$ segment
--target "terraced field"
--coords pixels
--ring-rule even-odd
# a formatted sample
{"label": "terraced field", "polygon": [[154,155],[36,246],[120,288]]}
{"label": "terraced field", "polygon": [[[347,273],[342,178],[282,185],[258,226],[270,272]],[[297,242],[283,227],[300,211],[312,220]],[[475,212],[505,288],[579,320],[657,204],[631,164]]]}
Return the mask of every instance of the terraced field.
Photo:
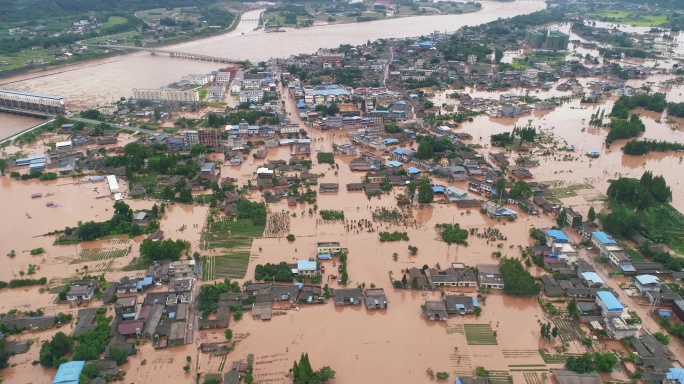
{"label": "terraced field", "polygon": [[468,345],[498,345],[494,332],[489,324],[464,324],[465,335]]}
{"label": "terraced field", "polygon": [[576,354],[568,354],[556,355],[552,355],[546,352],[542,349],[540,349],[539,352],[543,360],[546,364],[565,364],[566,361],[569,356],[579,356]]}
{"label": "terraced field", "polygon": [[510,384],[514,383],[512,377],[508,371],[488,371],[489,375],[488,377],[489,379],[489,383],[492,384]]}
{"label": "terraced field", "polygon": [[79,257],[71,261],[70,264],[75,264],[89,262],[95,262],[104,261],[125,256],[129,252],[125,249],[120,249],[112,250],[97,248],[99,249],[93,249],[83,250],[79,253]]}

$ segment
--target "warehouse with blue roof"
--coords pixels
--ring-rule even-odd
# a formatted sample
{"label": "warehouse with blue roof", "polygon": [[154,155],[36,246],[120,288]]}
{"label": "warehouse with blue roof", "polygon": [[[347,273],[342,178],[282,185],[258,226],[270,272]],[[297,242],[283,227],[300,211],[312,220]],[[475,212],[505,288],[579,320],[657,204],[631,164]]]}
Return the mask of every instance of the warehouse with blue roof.
{"label": "warehouse with blue roof", "polygon": [[80,375],[85,365],[85,361],[72,361],[70,362],[62,363],[59,367],[56,374],[54,380],[53,378],[52,384],[78,384]]}
{"label": "warehouse with blue roof", "polygon": [[553,229],[546,229],[545,234],[547,246],[550,246],[554,243],[569,243],[569,239],[565,233],[561,230]]}
{"label": "warehouse with blue roof", "polygon": [[596,293],[596,304],[601,308],[603,317],[619,317],[623,313],[624,309],[623,305],[615,296],[612,292],[608,291],[600,291]]}

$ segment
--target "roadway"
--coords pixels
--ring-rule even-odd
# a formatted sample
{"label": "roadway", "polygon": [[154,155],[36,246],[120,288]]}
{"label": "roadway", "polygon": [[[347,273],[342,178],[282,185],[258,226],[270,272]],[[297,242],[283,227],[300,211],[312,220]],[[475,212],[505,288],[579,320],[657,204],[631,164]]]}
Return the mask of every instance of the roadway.
{"label": "roadway", "polygon": [[[138,131],[143,133],[150,134],[157,133],[157,131],[143,128],[132,127],[128,126],[120,125],[121,124],[106,123],[109,125],[121,129],[129,130],[134,131]],[[73,114],[65,116],[69,119],[75,121],[91,124],[101,124],[102,121],[77,117]]]}

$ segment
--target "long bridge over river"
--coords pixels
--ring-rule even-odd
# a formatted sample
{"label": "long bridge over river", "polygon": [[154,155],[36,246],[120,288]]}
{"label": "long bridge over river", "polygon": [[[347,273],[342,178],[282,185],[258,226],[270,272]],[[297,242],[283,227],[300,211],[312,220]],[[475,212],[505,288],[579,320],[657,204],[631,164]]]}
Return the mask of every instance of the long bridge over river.
{"label": "long bridge over river", "polygon": [[160,48],[151,48],[131,46],[121,45],[97,45],[98,47],[118,50],[141,51],[146,51],[152,54],[167,54],[173,58],[180,58],[221,63],[238,63],[242,61],[240,60],[222,57],[190,53]]}

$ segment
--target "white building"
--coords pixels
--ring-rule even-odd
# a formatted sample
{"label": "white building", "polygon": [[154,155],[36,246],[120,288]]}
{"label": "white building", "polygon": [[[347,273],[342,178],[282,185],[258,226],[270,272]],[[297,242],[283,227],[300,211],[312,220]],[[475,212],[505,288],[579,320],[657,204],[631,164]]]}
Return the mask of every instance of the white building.
{"label": "white building", "polygon": [[120,193],[120,189],[115,175],[107,175],[106,178],[108,185],[110,189],[110,193]]}
{"label": "white building", "polygon": [[638,334],[639,330],[637,326],[628,324],[621,318],[617,317],[618,318],[610,318],[606,319],[606,325],[609,335],[613,337],[614,339],[619,340],[639,335]]}
{"label": "white building", "polygon": [[636,280],[635,284],[637,289],[641,295],[646,295],[647,292],[660,292],[661,286],[661,282],[658,277],[651,275],[640,275],[636,276]]}
{"label": "white building", "polygon": [[185,131],[184,132],[184,136],[183,145],[187,147],[191,147],[194,145],[199,144],[199,138],[198,131],[191,130],[187,130]]}
{"label": "white building", "polygon": [[190,90],[162,89],[139,89],[133,88],[133,98],[137,99],[146,100],[174,101],[179,102],[199,102],[199,93],[196,89]]}
{"label": "white building", "polygon": [[208,98],[211,99],[219,100],[223,100],[225,96],[225,87],[223,86],[214,86],[209,90],[208,94]]}
{"label": "white building", "polygon": [[102,115],[112,115],[119,109],[114,105],[104,105],[102,106],[98,106],[97,109]]}
{"label": "white building", "polygon": [[217,72],[215,80],[217,84],[229,84],[231,80],[231,73],[229,72]]}
{"label": "white building", "polygon": [[59,152],[67,152],[73,149],[74,148],[73,141],[69,140],[67,141],[57,142],[56,145],[56,150]]}
{"label": "white building", "polygon": [[299,275],[303,275],[308,276],[313,275],[317,273],[317,264],[315,261],[303,260],[298,260],[297,267],[297,272]]}
{"label": "white building", "polygon": [[191,84],[198,85],[205,85],[213,81],[213,75],[209,74],[188,74],[190,75],[183,76],[181,80],[186,81]]}
{"label": "white building", "polygon": [[280,128],[280,132],[283,134],[290,134],[299,133],[300,131],[300,129],[298,125],[286,125],[288,126],[283,126]]}
{"label": "white building", "polygon": [[602,315],[607,318],[620,317],[624,311],[624,307],[620,301],[616,298],[612,292],[608,291],[600,291],[596,293],[596,304],[600,307],[602,311]]}
{"label": "white building", "polygon": [[261,90],[241,90],[240,93],[239,99],[240,103],[253,102],[259,102],[263,97],[263,91]]}

